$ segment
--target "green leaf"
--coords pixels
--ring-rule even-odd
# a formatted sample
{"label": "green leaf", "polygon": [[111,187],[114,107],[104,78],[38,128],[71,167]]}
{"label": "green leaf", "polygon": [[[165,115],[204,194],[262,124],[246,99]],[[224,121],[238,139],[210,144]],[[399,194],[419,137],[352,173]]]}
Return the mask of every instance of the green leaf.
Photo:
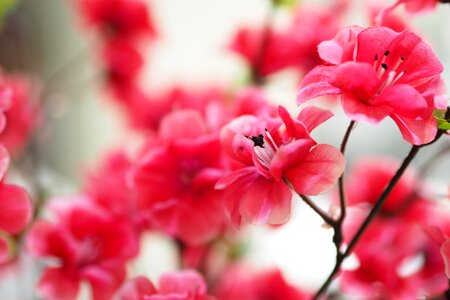
{"label": "green leaf", "polygon": [[450,130],[450,120],[447,120],[445,117],[447,110],[443,109],[445,110],[436,110],[433,112],[433,116],[434,116],[438,124],[438,129],[448,131],[446,130]]}
{"label": "green leaf", "polygon": [[0,0],[0,22],[3,22],[3,20],[7,15],[7,14],[11,12],[18,2],[18,0]]}
{"label": "green leaf", "polygon": [[450,122],[446,120],[442,119],[437,119],[438,127],[438,129],[448,131],[446,130],[450,130]]}
{"label": "green leaf", "polygon": [[292,8],[296,6],[298,4],[298,0],[272,0],[274,5],[280,7]]}

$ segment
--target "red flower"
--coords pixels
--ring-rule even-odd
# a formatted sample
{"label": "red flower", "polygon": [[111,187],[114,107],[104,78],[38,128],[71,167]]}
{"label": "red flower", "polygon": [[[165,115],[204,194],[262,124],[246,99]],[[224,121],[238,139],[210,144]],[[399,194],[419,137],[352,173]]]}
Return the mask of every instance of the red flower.
{"label": "red flower", "polygon": [[[358,267],[353,270],[347,270],[343,272],[341,284],[344,291],[366,298],[380,298],[391,297],[397,299],[414,299],[424,294],[431,295],[442,291],[447,284],[444,272],[444,265],[439,253],[439,247],[428,238],[423,229],[436,224],[442,224],[444,220],[448,218],[448,212],[440,212],[435,203],[421,195],[423,183],[419,181],[414,172],[408,170],[402,177],[386,201],[379,216],[369,226],[354,250],[359,263]],[[351,171],[346,186],[347,201],[350,206],[349,214],[344,225],[344,236],[347,243],[353,237],[371,207],[383,191],[389,180],[393,177],[399,163],[390,159],[378,158],[357,162]]]}
{"label": "red flower", "polygon": [[203,300],[214,300],[215,298],[207,295],[207,291],[206,282],[200,274],[192,270],[186,270],[182,271],[163,274],[159,280],[159,289],[156,289],[148,279],[144,277],[138,277],[127,282],[117,294],[114,299],[119,300]]}
{"label": "red flower", "polygon": [[306,108],[300,114],[297,120],[292,119],[286,110],[280,106],[279,115],[281,119],[277,119],[249,116],[243,116],[234,120],[222,130],[221,138],[225,149],[230,155],[241,163],[238,169],[221,178],[216,185],[217,189],[224,190],[225,205],[234,224],[239,227],[243,220],[255,224],[280,224],[286,222],[290,213],[291,191],[285,183],[283,178],[290,182],[297,193],[315,195],[324,192],[332,187],[343,171],[345,164],[344,159],[340,151],[329,145],[317,145],[308,134],[332,115],[328,112],[315,108]]}
{"label": "red flower", "polygon": [[214,292],[214,294],[218,299],[225,300],[233,300],[237,299],[254,300],[266,299],[281,300],[296,300],[309,299],[312,297],[311,293],[302,290],[287,283],[280,271],[275,269],[258,272],[242,266],[236,265],[230,267],[222,274],[217,287]]}
{"label": "red flower", "polygon": [[11,93],[8,108],[5,113],[6,121],[6,125],[3,132],[0,133],[0,142],[6,146],[10,152],[16,152],[22,150],[30,138],[33,132],[41,121],[42,113],[38,101],[38,95],[39,89],[35,82],[25,76],[15,75],[3,75],[3,79],[10,89]]}
{"label": "red flower", "polygon": [[438,79],[443,68],[433,51],[423,40],[413,33],[407,31],[398,33],[388,28],[380,27],[369,28],[364,30],[356,27],[346,29],[337,34],[334,40],[324,42],[319,45],[319,55],[329,64],[318,66],[306,75],[301,85],[297,100],[299,104],[317,96],[329,94],[341,94],[344,111],[352,119],[358,121],[365,121],[376,124],[388,116],[396,122],[405,140],[413,144],[421,144],[429,142],[434,139],[437,129],[437,124],[432,114],[434,109],[443,106],[440,101],[441,95],[437,94],[440,90],[431,91],[434,97],[425,97],[432,85],[433,80]]}
{"label": "red flower", "polygon": [[9,157],[5,148],[0,145],[0,227],[0,264],[7,262],[10,258],[9,235],[20,233],[31,220],[32,212],[32,206],[30,198],[26,191],[22,188],[17,186],[4,183],[4,177],[9,164]]}
{"label": "red flower", "polygon": [[52,258],[59,263],[55,266],[45,269],[38,283],[38,292],[47,299],[75,299],[78,292],[80,281],[85,279],[92,287],[93,299],[110,299],[113,294],[122,283],[125,278],[125,264],[127,260],[135,256],[138,250],[137,239],[134,229],[129,222],[124,219],[109,214],[82,197],[72,204],[64,206],[58,203],[53,203],[53,211],[58,218],[54,221],[38,220],[33,226],[28,234],[26,244],[29,253],[35,257]]}
{"label": "red flower", "polygon": [[[360,205],[374,205],[388,183],[392,178],[399,166],[399,162],[393,159],[384,157],[375,157],[371,158],[367,157],[362,160],[355,162],[350,171],[346,184],[347,201],[349,206]],[[381,213],[390,214],[399,213],[408,208],[415,201],[421,200],[420,193],[422,183],[418,179],[414,171],[408,170],[400,179],[388,197],[382,208]]]}
{"label": "red flower", "polygon": [[340,1],[327,9],[319,9],[311,7],[301,7],[296,13],[292,23],[287,28],[280,30],[269,29],[267,33],[267,40],[263,41],[263,37],[266,33],[264,28],[242,28],[237,31],[231,42],[230,49],[239,54],[247,61],[259,76],[266,76],[283,69],[288,68],[294,68],[304,71],[308,71],[319,63],[320,59],[316,50],[318,44],[322,41],[330,38],[338,31],[341,22],[341,18],[346,7],[345,1]]}
{"label": "red flower", "polygon": [[450,239],[447,239],[442,245],[440,249],[441,251],[441,253],[444,259],[445,265],[445,269],[446,275],[450,280]]}
{"label": "red flower", "polygon": [[92,26],[96,26],[102,31],[104,35],[114,37],[127,37],[134,36],[138,34],[144,34],[152,36],[155,34],[155,29],[146,4],[140,0],[78,0],[82,12],[87,20]]}
{"label": "red flower", "polygon": [[143,154],[134,171],[133,180],[138,199],[138,209],[147,213],[149,222],[153,225],[169,234],[177,237],[189,244],[199,244],[207,241],[218,235],[225,224],[225,217],[219,198],[220,192],[214,189],[214,185],[223,172],[219,139],[217,134],[208,130],[208,125],[197,110],[181,110],[168,115],[162,120],[158,137],[158,146],[153,139],[149,140],[154,143]]}

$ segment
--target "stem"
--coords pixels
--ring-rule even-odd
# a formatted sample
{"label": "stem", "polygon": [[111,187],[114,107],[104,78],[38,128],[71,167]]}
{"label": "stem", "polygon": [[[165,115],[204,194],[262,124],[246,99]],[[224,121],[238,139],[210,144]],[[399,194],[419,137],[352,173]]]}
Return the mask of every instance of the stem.
{"label": "stem", "polygon": [[336,225],[336,221],[314,203],[310,198],[305,195],[299,194],[299,195],[307,205],[313,209],[323,220],[325,222],[333,227]]}
{"label": "stem", "polygon": [[369,225],[381,209],[384,203],[394,187],[401,177],[406,169],[409,165],[418,152],[420,148],[425,145],[414,145],[395,174],[392,178],[387,186],[383,192],[378,199],[376,203],[360,227],[355,235],[350,242],[346,250],[342,255],[338,255],[334,269],[314,297],[314,299],[318,299],[327,289],[333,280],[336,275],[339,271],[343,261],[350,255],[352,251],[359,241],[361,237]]}
{"label": "stem", "polygon": [[[342,226],[344,220],[346,216],[346,201],[345,197],[344,178],[344,173],[339,177],[338,182],[340,205],[341,212],[339,218],[335,227],[334,228],[335,233],[333,239],[333,241],[336,247],[336,256],[338,257],[341,255],[340,248],[343,239]],[[342,141],[340,150],[344,156],[346,149],[349,138],[352,130],[356,122],[352,120],[349,124]]]}
{"label": "stem", "polygon": [[[339,222],[342,223],[345,218],[346,214],[346,203],[345,199],[344,180],[344,173],[340,176],[339,181],[339,193],[340,199],[341,213],[339,218]],[[350,135],[350,134],[356,122],[352,120],[349,125],[343,139],[341,145],[340,150],[344,155],[345,153],[346,148]]]}

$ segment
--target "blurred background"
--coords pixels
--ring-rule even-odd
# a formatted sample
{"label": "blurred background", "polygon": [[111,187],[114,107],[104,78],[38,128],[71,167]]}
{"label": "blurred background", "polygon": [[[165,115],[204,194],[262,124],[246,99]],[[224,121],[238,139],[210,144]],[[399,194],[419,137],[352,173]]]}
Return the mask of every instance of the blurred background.
{"label": "blurred background", "polygon": [[[98,42],[94,33],[86,31],[73,0],[19,0],[4,14],[5,21],[0,34],[0,64],[5,72],[27,72],[42,82],[45,118],[32,144],[33,160],[38,166],[38,175],[49,197],[77,193],[87,169],[92,169],[109,150],[127,143],[131,147],[141,139],[130,132],[120,107],[109,101],[109,96],[102,87],[103,76],[96,47]],[[237,27],[245,25],[260,26],[266,22],[271,5],[265,0],[148,0],[159,35],[151,45],[143,45],[145,56],[145,69],[140,80],[146,91],[157,94],[174,85],[194,87],[211,86],[227,87],[240,85],[246,75],[246,64],[236,55],[226,49]],[[290,223],[277,230],[254,227],[249,229],[251,255],[248,260],[255,265],[278,265],[291,283],[301,282],[306,287],[317,287],[331,269],[334,262],[334,249],[331,242],[332,232],[321,228],[321,220],[299,201],[293,201],[293,211]],[[402,159],[409,150],[409,145],[403,141],[397,128],[391,120],[385,120],[380,127],[359,124],[352,136],[348,148],[349,163],[364,155],[388,155]],[[444,81],[450,86],[450,6],[441,5],[434,14],[424,14],[414,18],[413,27],[430,42],[444,66]],[[145,256],[133,264],[133,272],[156,278],[164,271],[174,269],[175,254],[170,241],[160,236],[147,236],[143,252]],[[265,89],[270,101],[286,105],[293,115],[300,110],[295,104],[296,93],[301,77],[296,73],[288,70],[271,77]],[[35,299],[33,285],[38,273],[25,270],[18,273],[5,274],[0,283],[0,299]],[[313,134],[318,140],[338,146],[348,123],[341,112],[336,116]],[[354,5],[346,16],[346,24],[367,25],[365,1],[354,1]],[[445,194],[450,174],[450,161],[439,164],[432,174],[434,184]],[[278,10],[274,19],[276,26],[283,26],[291,17],[289,11]],[[420,154],[416,161],[417,167],[427,161],[440,147],[435,147]],[[326,5],[333,1],[302,0],[301,5]],[[325,210],[328,206],[327,200],[317,200]],[[6,5],[14,0],[0,0],[0,5]],[[27,182],[17,173],[17,181]]]}

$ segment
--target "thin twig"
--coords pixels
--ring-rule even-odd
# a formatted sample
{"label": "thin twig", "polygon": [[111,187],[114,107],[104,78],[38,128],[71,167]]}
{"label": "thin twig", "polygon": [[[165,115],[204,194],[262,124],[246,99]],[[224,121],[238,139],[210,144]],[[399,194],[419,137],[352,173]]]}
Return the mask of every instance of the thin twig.
{"label": "thin twig", "polygon": [[337,257],[336,263],[334,268],[327,279],[315,295],[313,299],[318,299],[328,288],[332,281],[339,271],[342,264],[346,257],[350,255],[352,251],[359,241],[361,237],[369,225],[381,209],[384,203],[404,172],[418,152],[422,146],[414,145],[395,174],[392,178],[387,186],[383,192],[380,196],[361,226],[359,228],[357,232],[350,242],[345,252]]}
{"label": "thin twig", "polygon": [[[339,195],[340,205],[340,214],[335,226],[334,227],[334,233],[333,242],[336,248],[336,256],[337,260],[341,253],[340,248],[343,238],[343,234],[342,225],[346,216],[346,201],[345,196],[344,177],[344,173],[342,173],[338,180]],[[356,122],[352,120],[349,125],[344,135],[341,145],[340,150],[343,155],[345,155],[346,148],[348,143],[351,132]]]}
{"label": "thin twig", "polygon": [[307,205],[313,209],[323,220],[325,222],[331,226],[334,227],[336,223],[336,220],[334,219],[325,212],[314,203],[310,198],[305,195],[299,194],[299,195]]}

